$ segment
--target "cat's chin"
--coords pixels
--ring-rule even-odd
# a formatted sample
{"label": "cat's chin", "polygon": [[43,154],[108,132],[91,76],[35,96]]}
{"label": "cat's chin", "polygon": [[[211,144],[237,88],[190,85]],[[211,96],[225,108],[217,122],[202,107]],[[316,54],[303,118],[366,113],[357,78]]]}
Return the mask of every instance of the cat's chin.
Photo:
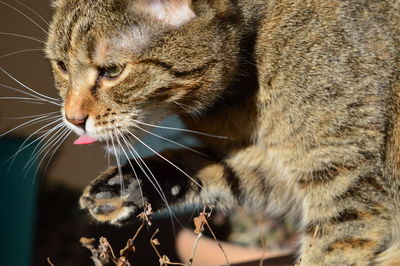
{"label": "cat's chin", "polygon": [[109,154],[111,154],[117,157],[124,157],[128,156],[131,157],[133,152],[134,155],[135,154],[132,150],[132,145],[127,145],[123,144],[113,145],[109,143],[103,142],[104,147],[105,151]]}

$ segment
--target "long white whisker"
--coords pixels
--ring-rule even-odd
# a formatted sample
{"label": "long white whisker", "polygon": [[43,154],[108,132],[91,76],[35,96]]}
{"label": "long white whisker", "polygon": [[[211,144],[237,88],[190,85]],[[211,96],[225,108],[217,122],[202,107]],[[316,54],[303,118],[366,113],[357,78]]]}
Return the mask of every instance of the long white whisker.
{"label": "long white whisker", "polygon": [[24,13],[15,7],[6,3],[2,1],[0,1],[0,3],[16,11],[22,15],[30,21],[40,29],[47,35],[47,31],[42,27],[35,21]]}
{"label": "long white whisker", "polygon": [[15,120],[20,119],[25,119],[32,118],[41,117],[47,115],[59,113],[59,111],[56,111],[52,112],[40,114],[28,116],[13,117],[9,117],[5,119]]}
{"label": "long white whisker", "polygon": [[0,97],[0,100],[14,100],[25,101],[27,103],[36,102],[36,103],[38,102],[43,103],[43,100],[32,98],[22,97],[18,97],[11,96],[7,97]]}
{"label": "long white whisker", "polygon": [[3,55],[0,56],[0,59],[2,59],[13,55],[27,52],[37,51],[41,51],[44,49],[40,48],[34,48],[32,49],[26,49],[13,52]]}
{"label": "long white whisker", "polygon": [[133,134],[131,132],[127,132],[131,135],[138,141],[151,151],[156,155],[164,160],[170,164],[187,177],[195,184],[204,191],[215,201],[225,208],[223,204],[221,203],[210,193],[201,185],[193,178],[184,171],[182,169],[172,162],[156,151]]}
{"label": "long white whisker", "polygon": [[20,147],[16,153],[10,157],[7,161],[11,158],[17,156],[19,152],[23,151],[24,150],[42,138],[44,138],[49,134],[58,128],[62,126],[63,122],[61,122],[52,128],[48,130],[46,130],[46,133],[33,141],[26,146],[24,148],[25,143],[29,141],[34,135],[39,134],[40,134],[43,129],[52,125],[57,122],[58,122],[63,119],[61,118],[59,118],[43,126],[36,130],[28,136],[20,146]]}
{"label": "long white whisker", "polygon": [[45,104],[45,103],[38,101],[30,101],[20,100],[17,102],[29,104],[41,105]]}
{"label": "long white whisker", "polygon": [[[31,162],[32,158],[38,157],[40,153],[48,147],[58,136],[57,136],[59,132],[63,131],[63,128],[62,123],[59,123],[59,125],[57,128],[55,133],[48,139],[45,145],[41,146],[40,145],[41,142],[46,139],[46,137],[50,135],[52,133],[50,132],[48,132],[44,135],[46,136],[40,139],[42,140],[38,142],[32,152],[31,155],[28,160],[27,165]],[[53,132],[55,130],[50,130]]]}
{"label": "long white whisker", "polygon": [[38,149],[40,142],[37,144],[26,164],[22,169],[21,171],[23,171],[27,168],[26,172],[28,172],[35,162],[41,155],[41,153],[47,150],[47,151],[42,158],[39,163],[39,166],[43,160],[48,153],[50,152],[52,147],[57,143],[60,138],[62,138],[63,134],[66,130],[67,129],[62,127],[56,131],[47,141],[43,146]]}
{"label": "long white whisker", "polygon": [[[129,151],[136,163],[145,175],[146,177],[155,189],[165,204],[170,215],[172,224],[173,230],[175,233],[175,228],[172,218],[173,220],[173,216],[177,222],[183,227],[183,226],[179,221],[176,216],[173,212],[163,191],[162,188],[158,182],[154,175],[150,169],[147,165],[134,148],[133,145],[128,142],[123,135],[123,134],[119,133],[124,141],[130,150]],[[149,172],[152,178],[150,178],[147,172],[148,171]],[[147,170],[147,171],[142,167],[144,166]],[[133,150],[135,154],[132,153]]]}
{"label": "long white whisker", "polygon": [[61,120],[61,118],[50,123],[45,125],[38,129],[27,137],[20,146],[16,152],[5,161],[1,164],[3,165],[7,163],[7,162],[11,160],[7,172],[6,176],[7,175],[10,169],[20,152],[21,152],[37,142],[38,142],[38,145],[49,135],[60,127],[62,126],[63,122],[60,123],[47,131],[45,134],[34,140],[27,145],[24,145],[36,134],[37,134],[43,129],[50,126],[55,123]]}
{"label": "long white whisker", "polygon": [[111,163],[110,154],[110,147],[108,139],[106,140],[106,144],[107,150],[106,148],[107,156],[108,167],[110,167]]}
{"label": "long white whisker", "polygon": [[[53,133],[51,132],[46,133],[46,136],[42,138],[41,139],[36,145],[30,156],[26,165],[23,169],[24,169],[30,165],[31,166],[27,169],[27,173],[28,172],[35,162],[41,155],[41,153],[42,153],[47,150],[47,151],[40,161],[38,165],[39,167],[42,161],[51,150],[51,149],[58,141],[65,132],[69,130],[65,129],[61,123],[60,124],[57,128],[56,132]],[[54,134],[45,142],[43,146],[40,146],[41,144],[50,134]],[[56,130],[51,130],[54,131]]]}
{"label": "long white whisker", "polygon": [[18,129],[21,129],[26,127],[29,126],[42,122],[53,119],[55,117],[47,117],[51,115],[44,115],[44,117],[39,117],[29,121],[25,122],[20,125],[9,130],[4,133],[0,134],[0,138]]}
{"label": "long white whisker", "polygon": [[35,94],[51,101],[59,101],[59,99],[53,98],[49,96],[45,95],[42,94],[30,88],[15,78],[5,70],[1,67],[0,66],[0,70],[3,72],[13,80],[18,83],[18,84],[22,86],[30,91]]}
{"label": "long white whisker", "polygon": [[186,129],[177,128],[165,126],[155,125],[147,123],[137,120],[132,120],[135,122],[144,125],[156,128],[166,129],[170,130],[174,130],[179,131],[191,133],[204,136],[217,138],[222,139],[228,139],[228,137],[224,136],[216,135],[198,131]]}
{"label": "long white whisker", "polygon": [[[39,39],[31,36],[25,35],[9,32],[0,32],[0,35],[4,35],[16,37],[23,38],[31,40],[42,43],[43,44],[45,44],[45,41]],[[0,2],[1,4],[1,0]]]}
{"label": "long white whisker", "polygon": [[[39,161],[38,166],[35,172],[33,182],[32,180],[32,184],[34,184],[40,166],[50,152],[52,152],[50,157],[49,160],[49,161],[44,170],[44,172],[46,171],[49,164],[56,151],[57,151],[60,146],[68,136],[71,132],[68,128],[65,128],[60,134],[60,136],[56,139],[50,147],[49,145],[47,152],[43,155],[41,160]],[[34,161],[30,164],[32,165],[28,168],[24,177],[26,176],[30,169],[34,165]],[[38,155],[37,158],[39,157]]]}
{"label": "long white whisker", "polygon": [[[139,179],[135,170],[125,150],[121,144],[121,143],[118,137],[116,138],[118,142],[118,143],[124,154],[134,174],[135,178],[138,183],[140,192],[143,205],[144,207],[145,205],[144,198],[142,189],[140,183]],[[122,134],[116,129],[118,134],[119,133],[122,137]]]}
{"label": "long white whisker", "polygon": [[[24,91],[7,85],[5,84],[0,83],[0,86],[10,90],[22,93],[26,95],[32,96],[33,97],[39,100],[41,100],[45,102],[48,102],[55,105],[60,106],[62,105],[59,102],[62,100],[60,99],[49,100],[47,99],[42,97],[35,94]],[[37,93],[36,91],[33,92]],[[49,98],[51,98],[50,96]]]}
{"label": "long white whisker", "polygon": [[[125,138],[121,133],[121,136],[124,141],[131,150],[129,150],[129,151],[132,156],[132,157],[138,165],[142,171],[148,179],[159,194],[162,199],[166,201],[166,197],[161,187],[156,180],[155,177],[149,168],[142,159],[131,144],[130,144]],[[155,182],[155,184],[150,177],[147,172],[148,171],[152,177]],[[143,164],[144,166],[146,169],[143,168]],[[135,153],[134,155],[132,152],[132,151]],[[138,161],[139,159],[140,161],[140,162]]]}
{"label": "long white whisker", "polygon": [[[154,175],[150,169],[147,165],[134,148],[132,144],[129,143],[123,135],[124,134],[119,133],[122,138],[127,146],[131,148],[129,151],[133,158],[146,176],[153,186],[157,191],[166,204],[168,206],[169,206],[165,195],[162,189],[162,188],[157,181],[157,180]],[[147,169],[154,181],[154,184],[153,182],[147,174],[146,169]],[[141,167],[144,165],[145,169]],[[135,153],[134,155],[132,152],[132,151]],[[137,160],[137,159],[141,161],[140,162],[138,161]]]}
{"label": "long white whisker", "polygon": [[[53,152],[51,154],[45,167],[43,171],[43,174],[45,174],[50,164],[52,159],[56,153],[57,151],[67,138],[71,133],[72,131],[70,129],[66,128],[66,133],[65,131],[62,133],[61,134],[65,135],[61,140],[58,145],[54,148],[53,147]],[[36,175],[37,174],[33,175],[36,176]]]}
{"label": "long white whisker", "polygon": [[125,186],[123,178],[121,166],[118,153],[117,153],[113,137],[113,134],[110,134],[112,145],[114,150],[115,158],[116,160],[119,173],[119,175],[121,182],[121,195],[123,195],[123,193],[125,190]]}
{"label": "long white whisker", "polygon": [[14,2],[16,2],[21,5],[28,9],[29,10],[39,18],[48,26],[50,26],[48,22],[37,12],[27,5],[17,0],[14,0]]}
{"label": "long white whisker", "polygon": [[191,148],[179,143],[172,140],[159,135],[150,131],[144,129],[136,125],[134,126],[141,130],[149,134],[159,138],[167,141],[177,145],[181,147],[186,149],[203,156],[209,157],[209,156],[205,154]]}

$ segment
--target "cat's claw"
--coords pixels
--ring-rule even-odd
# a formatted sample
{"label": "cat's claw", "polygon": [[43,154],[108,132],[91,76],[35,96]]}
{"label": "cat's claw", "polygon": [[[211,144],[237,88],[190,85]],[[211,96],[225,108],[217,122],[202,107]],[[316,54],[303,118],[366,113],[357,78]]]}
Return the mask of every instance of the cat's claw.
{"label": "cat's claw", "polygon": [[80,199],[81,208],[88,209],[91,215],[97,220],[103,222],[108,222],[116,225],[120,225],[126,221],[131,220],[143,210],[146,199],[142,197],[140,190],[140,181],[134,178],[127,176],[121,177],[116,169],[112,169],[97,178],[85,189],[83,194]]}

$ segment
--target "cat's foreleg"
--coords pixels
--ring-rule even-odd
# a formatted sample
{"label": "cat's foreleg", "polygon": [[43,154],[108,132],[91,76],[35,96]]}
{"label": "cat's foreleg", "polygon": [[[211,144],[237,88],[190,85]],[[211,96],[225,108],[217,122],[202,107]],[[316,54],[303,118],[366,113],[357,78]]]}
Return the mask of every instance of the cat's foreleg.
{"label": "cat's foreleg", "polygon": [[120,169],[112,167],[97,178],[85,189],[80,201],[81,207],[89,210],[90,214],[97,220],[114,224],[121,224],[126,221],[133,220],[143,209],[145,204],[149,203],[154,211],[162,210],[175,205],[183,205],[189,203],[211,204],[219,203],[226,207],[235,203],[235,198],[231,195],[227,178],[228,173],[223,165],[204,156],[180,150],[162,152],[159,156],[155,156],[144,159],[145,165],[132,160]]}

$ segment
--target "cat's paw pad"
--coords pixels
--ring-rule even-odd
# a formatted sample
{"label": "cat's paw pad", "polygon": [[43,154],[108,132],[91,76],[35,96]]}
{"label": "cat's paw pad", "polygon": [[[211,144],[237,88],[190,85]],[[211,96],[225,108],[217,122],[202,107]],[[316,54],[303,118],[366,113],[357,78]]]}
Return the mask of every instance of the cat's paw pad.
{"label": "cat's paw pad", "polygon": [[125,221],[133,219],[136,215],[142,211],[146,200],[142,196],[140,188],[140,181],[134,178],[127,176],[121,177],[116,171],[111,171],[99,177],[86,188],[80,199],[81,208],[88,209],[91,215],[97,220],[103,222],[107,222],[119,225]]}

